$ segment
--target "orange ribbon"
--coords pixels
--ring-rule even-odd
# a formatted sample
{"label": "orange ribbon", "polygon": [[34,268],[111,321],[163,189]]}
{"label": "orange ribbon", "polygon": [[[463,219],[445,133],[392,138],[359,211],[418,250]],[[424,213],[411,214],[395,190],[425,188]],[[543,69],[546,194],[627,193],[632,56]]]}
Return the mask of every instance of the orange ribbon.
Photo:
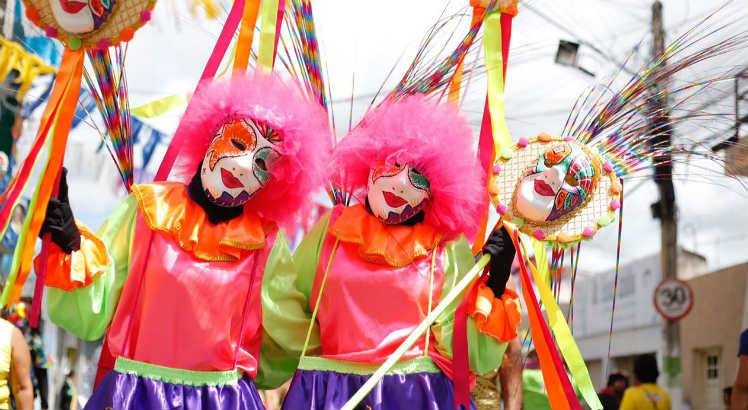
{"label": "orange ribbon", "polygon": [[[35,207],[32,211],[29,228],[22,244],[22,250],[19,270],[8,300],[8,304],[13,304],[20,298],[23,286],[28,276],[33,263],[34,247],[37,238],[46,215],[46,208],[54,188],[56,177],[63,163],[64,153],[80,91],[83,66],[84,50],[71,50],[66,48],[63,54],[59,72],[40,126],[40,132],[37,138],[45,138],[44,130],[52,131],[52,143],[48,162],[41,178],[41,182],[37,190]],[[49,121],[53,122],[51,128],[46,127]],[[57,116],[52,114],[57,110]]]}
{"label": "orange ribbon", "polygon": [[248,0],[245,4],[237,45],[233,71],[235,73],[246,71],[248,65],[258,13],[260,4],[260,0]]}

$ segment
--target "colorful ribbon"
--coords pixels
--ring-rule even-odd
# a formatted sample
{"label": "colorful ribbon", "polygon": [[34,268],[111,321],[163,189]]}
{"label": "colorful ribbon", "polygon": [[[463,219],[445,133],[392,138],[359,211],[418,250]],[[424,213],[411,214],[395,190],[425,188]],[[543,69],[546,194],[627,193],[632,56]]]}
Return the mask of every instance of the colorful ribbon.
{"label": "colorful ribbon", "polygon": [[485,59],[488,81],[488,88],[487,93],[489,110],[494,141],[494,152],[497,153],[512,143],[505,116],[504,97],[504,78],[502,50],[502,39],[501,16],[499,12],[494,10],[487,13],[484,25],[484,45]]}
{"label": "colorful ribbon", "polygon": [[470,409],[471,398],[470,393],[470,387],[469,350],[467,332],[468,302],[473,295],[475,289],[473,284],[473,287],[466,297],[459,304],[455,312],[455,319],[453,329],[453,358],[452,362],[453,370],[454,399],[455,409]]}
{"label": "colorful ribbon", "polygon": [[[497,14],[494,10],[490,15],[486,15],[484,39],[484,45],[485,65],[487,69],[488,90],[485,102],[479,139],[478,155],[481,166],[487,173],[486,184],[488,194],[492,191],[492,167],[498,152],[511,144],[511,137],[508,130],[504,113],[504,91],[511,39],[513,15],[504,13],[500,15],[500,21],[497,28]],[[488,206],[490,201],[487,195],[486,205],[479,231],[473,246],[473,252],[476,253],[480,250],[479,246],[485,239],[488,220]],[[498,70],[498,61],[502,62],[502,70]],[[497,50],[501,50],[501,57],[497,55]],[[491,111],[491,106],[499,108]],[[494,121],[501,125],[500,128]]]}
{"label": "colorful ribbon", "polygon": [[544,319],[535,295],[529,275],[524,252],[519,239],[519,231],[514,227],[507,227],[512,233],[512,238],[517,254],[520,270],[520,276],[522,291],[528,314],[533,341],[540,365],[547,393],[552,409],[557,410],[576,410],[582,408],[575,396],[574,391]]}
{"label": "colorful ribbon", "polygon": [[[196,94],[203,85],[203,80],[214,78],[223,57],[230,44],[234,34],[241,21],[245,4],[245,0],[236,0],[233,5],[227,17],[227,19],[211,54],[207,62],[195,91]],[[178,156],[182,146],[187,142],[184,139],[183,122],[180,123],[170,144],[154,179],[156,181],[162,181],[166,180]],[[184,114],[185,116],[190,115],[192,100],[188,104]]]}
{"label": "colorful ribbon", "polygon": [[276,41],[278,30],[278,25],[277,23],[280,11],[279,4],[279,0],[263,0],[261,5],[260,14],[262,18],[260,33],[260,39],[258,55],[258,65],[268,71],[272,71],[276,47]]}
{"label": "colorful ribbon", "polygon": [[[459,102],[462,79],[464,64],[464,60],[467,54],[465,52],[460,58],[450,83],[448,95],[448,101],[458,107]],[[474,26],[484,17],[485,9],[474,7],[470,26]]]}
{"label": "colorful ribbon", "polygon": [[[72,123],[80,90],[83,66],[84,51],[65,49],[56,82],[42,120],[40,128],[32,151],[25,161],[13,187],[14,192],[10,194],[0,216],[0,226],[8,226],[4,215],[10,212],[17,202],[24,187],[28,182],[31,170],[38,159],[38,149],[35,153],[33,149],[45,145],[51,136],[49,155],[41,177],[30,204],[28,216],[20,233],[8,282],[9,286],[5,287],[1,301],[3,305],[15,303],[20,297],[24,283],[31,269],[35,243],[45,217],[47,204],[54,188],[57,175],[62,164],[68,136]],[[17,256],[20,248],[20,258]]]}
{"label": "colorful ribbon", "polygon": [[260,4],[260,0],[249,0],[245,5],[238,39],[236,53],[234,61],[234,73],[246,71],[248,65],[253,39],[254,33],[259,11]]}
{"label": "colorful ribbon", "polygon": [[586,402],[592,410],[602,409],[602,405],[597,394],[582,356],[561,310],[558,305],[548,284],[549,273],[545,243],[532,239],[535,256],[536,264],[528,263],[543,304],[546,310],[548,321],[561,353],[576,385],[579,389]]}

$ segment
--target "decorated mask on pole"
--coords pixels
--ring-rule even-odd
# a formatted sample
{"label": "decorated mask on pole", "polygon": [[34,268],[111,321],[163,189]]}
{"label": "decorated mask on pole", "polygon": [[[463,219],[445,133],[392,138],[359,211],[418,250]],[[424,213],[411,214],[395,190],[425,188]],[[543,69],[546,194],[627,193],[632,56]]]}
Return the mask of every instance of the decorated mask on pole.
{"label": "decorated mask on pole", "polygon": [[601,173],[600,161],[597,157],[589,155],[581,146],[565,142],[550,147],[538,158],[536,163],[525,171],[525,176],[519,181],[515,196],[515,207],[520,215],[533,222],[555,221],[569,214],[584,204],[594,191]]}
{"label": "decorated mask on pole", "polygon": [[407,221],[420,212],[427,203],[430,197],[430,188],[428,180],[412,166],[396,163],[391,165],[386,164],[373,168],[369,173],[367,197],[369,205],[372,211],[379,219],[388,224],[397,224]]}
{"label": "decorated mask on pole", "polygon": [[117,0],[51,0],[49,4],[51,8],[54,19],[64,31],[75,34],[84,34],[92,32],[101,27],[107,20],[116,4]]}
{"label": "decorated mask on pole", "polygon": [[570,137],[563,138],[546,134],[531,138],[520,138],[517,143],[502,152],[494,167],[494,182],[493,191],[497,204],[497,212],[504,218],[519,227],[521,231],[539,240],[552,241],[560,243],[572,243],[593,236],[599,228],[611,224],[620,205],[619,196],[621,186],[612,163],[601,156],[596,148],[583,144]]}

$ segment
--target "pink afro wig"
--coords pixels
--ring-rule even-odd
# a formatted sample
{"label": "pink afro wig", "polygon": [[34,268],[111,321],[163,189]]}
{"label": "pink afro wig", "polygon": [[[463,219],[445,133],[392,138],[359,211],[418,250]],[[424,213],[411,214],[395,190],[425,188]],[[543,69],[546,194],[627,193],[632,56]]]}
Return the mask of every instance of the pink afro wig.
{"label": "pink afro wig", "polygon": [[484,174],[472,148],[472,134],[468,123],[451,105],[434,103],[424,96],[408,96],[399,101],[386,102],[367,114],[358,126],[336,146],[333,156],[334,183],[363,202],[366,194],[370,169],[379,163],[392,164],[396,162],[412,166],[426,177],[430,183],[431,197],[424,210],[425,222],[433,226],[447,239],[451,239],[463,233],[470,237],[476,232],[480,221],[480,211],[485,198]]}
{"label": "pink afro wig", "polygon": [[257,212],[265,218],[286,225],[297,211],[311,196],[312,191],[320,186],[326,175],[325,169],[330,157],[331,136],[325,111],[318,103],[304,97],[299,88],[286,83],[277,77],[260,73],[254,73],[224,81],[215,81],[204,83],[193,97],[189,114],[184,116],[180,128],[184,133],[186,144],[182,147],[171,176],[186,183],[195,175],[216,132],[222,124],[239,118],[248,118],[264,123],[274,129],[283,137],[277,148],[282,155],[273,165],[269,182],[245,204],[245,208]]}

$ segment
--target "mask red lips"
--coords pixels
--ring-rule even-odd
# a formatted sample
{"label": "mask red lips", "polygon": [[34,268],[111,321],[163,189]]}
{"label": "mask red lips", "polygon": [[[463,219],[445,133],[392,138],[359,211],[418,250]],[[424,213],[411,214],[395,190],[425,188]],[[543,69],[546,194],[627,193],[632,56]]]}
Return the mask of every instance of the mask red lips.
{"label": "mask red lips", "polygon": [[384,191],[383,196],[386,202],[390,207],[394,208],[398,208],[408,203],[406,200],[389,191]]}
{"label": "mask red lips", "polygon": [[535,179],[534,182],[534,188],[535,192],[543,196],[554,196],[556,195],[555,191],[551,188],[552,187],[540,179]]}
{"label": "mask red lips", "polygon": [[221,178],[223,183],[227,188],[231,189],[240,188],[244,188],[244,184],[235,176],[229,171],[224,168],[221,168]]}
{"label": "mask red lips", "polygon": [[79,12],[84,8],[88,6],[87,2],[83,2],[72,0],[59,0],[61,6],[64,11],[71,14],[75,14]]}

